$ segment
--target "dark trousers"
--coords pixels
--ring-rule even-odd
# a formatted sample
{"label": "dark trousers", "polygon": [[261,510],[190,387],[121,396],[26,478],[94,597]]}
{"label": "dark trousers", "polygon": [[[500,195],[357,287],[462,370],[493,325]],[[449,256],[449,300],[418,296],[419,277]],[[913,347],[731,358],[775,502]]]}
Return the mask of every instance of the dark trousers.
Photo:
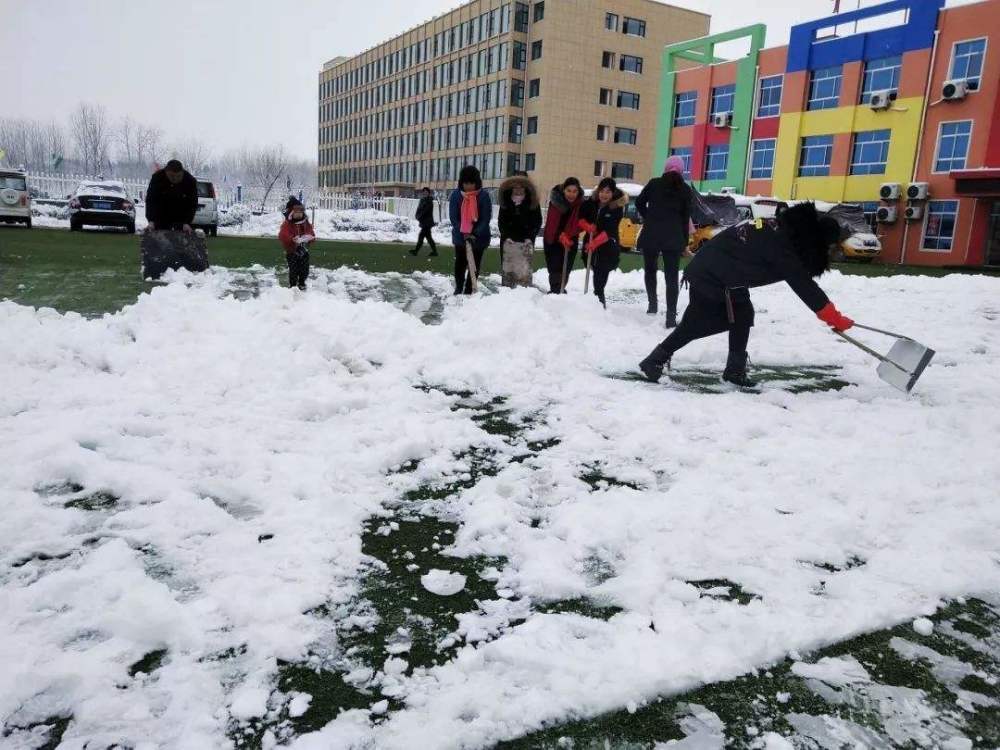
{"label": "dark trousers", "polygon": [[[464,246],[455,246],[455,257],[454,272],[456,287],[455,294],[461,294],[472,295],[472,279],[466,256],[466,247]],[[476,278],[478,279],[482,269],[482,262],[485,250],[485,247],[477,247],[473,243],[473,255],[476,268]]]}
{"label": "dark trousers", "polygon": [[565,291],[563,287],[563,271],[564,257],[566,264],[566,283],[568,287],[569,276],[573,268],[577,252],[576,246],[570,248],[567,259],[563,246],[559,242],[552,244],[546,244],[544,250],[549,279],[549,294],[557,294]]}
{"label": "dark trousers", "polygon": [[727,365],[734,364],[742,366],[746,359],[746,350],[755,315],[748,288],[726,290],[714,287],[707,291],[701,291],[692,284],[689,303],[678,326],[650,354],[644,362],[663,367],[675,353],[691,341],[729,331],[729,359]]}
{"label": "dark trousers", "polygon": [[428,243],[432,253],[436,255],[437,251],[436,244],[432,236],[432,227],[428,226],[421,226],[421,227],[414,253],[419,253],[423,246],[425,238]]}
{"label": "dark trousers", "polygon": [[681,250],[662,248],[647,248],[643,247],[645,285],[648,299],[651,304],[657,301],[657,274],[659,258],[662,256],[664,263],[664,272],[666,284],[666,292],[667,312],[676,314],[679,291],[679,270]]}
{"label": "dark trousers", "polygon": [[605,300],[605,290],[610,273],[619,267],[620,255],[618,247],[609,243],[594,252],[591,261],[591,267],[593,275],[593,285],[594,293],[603,304]]}
{"label": "dark trousers", "polygon": [[304,287],[309,274],[310,258],[308,251],[302,251],[301,255],[296,253],[286,254],[286,259],[288,266],[290,287]]}

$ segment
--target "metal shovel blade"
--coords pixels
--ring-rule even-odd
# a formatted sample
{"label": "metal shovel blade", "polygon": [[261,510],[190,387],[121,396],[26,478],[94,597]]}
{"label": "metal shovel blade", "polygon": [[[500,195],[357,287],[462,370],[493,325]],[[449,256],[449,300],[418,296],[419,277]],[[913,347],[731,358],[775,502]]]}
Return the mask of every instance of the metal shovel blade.
{"label": "metal shovel blade", "polygon": [[902,391],[909,393],[934,356],[935,351],[911,339],[902,338],[896,341],[886,356],[877,367],[877,375],[885,382]]}

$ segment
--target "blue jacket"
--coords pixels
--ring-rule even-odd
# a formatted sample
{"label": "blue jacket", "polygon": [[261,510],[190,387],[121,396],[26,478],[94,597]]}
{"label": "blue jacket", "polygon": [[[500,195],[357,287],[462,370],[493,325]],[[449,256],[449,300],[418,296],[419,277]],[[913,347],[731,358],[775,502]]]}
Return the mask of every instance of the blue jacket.
{"label": "blue jacket", "polygon": [[[492,201],[486,189],[480,189],[478,197],[478,210],[479,218],[473,229],[475,249],[482,250],[488,247],[491,239],[490,223],[492,216]],[[456,248],[464,248],[464,238],[460,230],[461,222],[461,207],[463,196],[461,190],[456,190],[451,193],[449,204],[449,214],[452,227],[452,242]]]}

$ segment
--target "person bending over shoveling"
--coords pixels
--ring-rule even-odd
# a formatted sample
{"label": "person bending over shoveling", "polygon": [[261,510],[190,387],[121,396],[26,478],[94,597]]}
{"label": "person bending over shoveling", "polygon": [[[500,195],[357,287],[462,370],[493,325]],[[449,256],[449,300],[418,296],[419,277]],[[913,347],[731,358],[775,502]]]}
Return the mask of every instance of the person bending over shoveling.
{"label": "person bending over shoveling", "polygon": [[679,326],[638,365],[647,380],[657,382],[674,354],[691,341],[728,331],[730,348],[722,380],[749,389],[757,385],[747,375],[747,346],[754,321],[754,312],[749,289],[784,281],[820,319],[836,331],[843,332],[852,327],[853,321],[841,314],[814,280],[828,270],[830,246],[839,242],[840,228],[835,218],[819,216],[813,203],[802,203],[786,209],[775,219],[748,220],[729,228],[702,246],[685,271],[685,282],[690,284],[690,300]]}

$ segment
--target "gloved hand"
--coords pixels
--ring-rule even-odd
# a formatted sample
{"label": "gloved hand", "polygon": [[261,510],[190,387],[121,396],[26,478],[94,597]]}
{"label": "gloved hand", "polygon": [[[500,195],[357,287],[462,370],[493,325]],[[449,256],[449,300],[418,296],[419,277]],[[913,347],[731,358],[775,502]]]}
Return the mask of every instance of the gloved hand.
{"label": "gloved hand", "polygon": [[578,227],[585,232],[589,234],[593,234],[596,230],[596,225],[586,220],[582,219],[578,221]]}
{"label": "gloved hand", "polygon": [[559,235],[559,242],[566,251],[567,251],[572,247],[573,243],[572,239],[564,232]]}
{"label": "gloved hand", "polygon": [[601,232],[601,233],[593,237],[587,245],[585,249],[587,253],[592,253],[601,247],[609,241],[609,238],[606,232]]}
{"label": "gloved hand", "polygon": [[817,312],[817,317],[832,328],[835,332],[843,332],[848,330],[854,325],[854,321],[838,311],[832,302],[828,302],[821,310]]}

